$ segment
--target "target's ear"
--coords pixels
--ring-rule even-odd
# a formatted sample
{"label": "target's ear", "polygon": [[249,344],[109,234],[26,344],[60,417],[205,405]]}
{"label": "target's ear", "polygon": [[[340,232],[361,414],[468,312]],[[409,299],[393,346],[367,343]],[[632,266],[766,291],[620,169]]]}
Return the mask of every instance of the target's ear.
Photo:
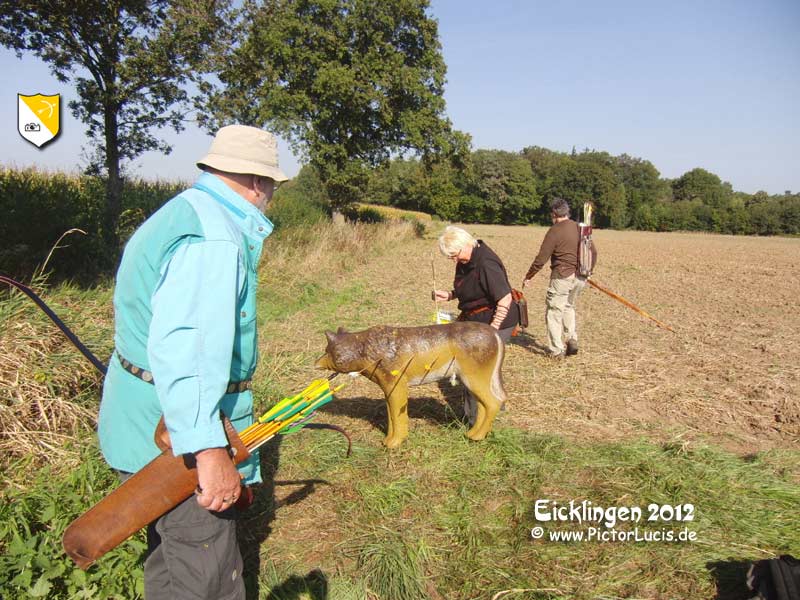
{"label": "target's ear", "polygon": [[339,335],[343,334],[348,333],[346,329],[343,327],[339,327],[337,330],[336,334]]}
{"label": "target's ear", "polygon": [[327,339],[329,343],[334,341],[336,337],[337,334],[334,333],[330,331],[325,331],[325,334]]}

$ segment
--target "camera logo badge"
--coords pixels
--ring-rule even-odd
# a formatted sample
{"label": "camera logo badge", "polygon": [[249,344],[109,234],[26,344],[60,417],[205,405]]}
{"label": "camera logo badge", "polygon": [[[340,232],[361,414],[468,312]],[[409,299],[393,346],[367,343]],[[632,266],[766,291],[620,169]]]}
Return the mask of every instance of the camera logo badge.
{"label": "camera logo badge", "polygon": [[18,130],[21,136],[29,142],[40,148],[54,139],[60,131],[60,94],[52,95],[45,95],[41,94],[31,95],[18,94]]}

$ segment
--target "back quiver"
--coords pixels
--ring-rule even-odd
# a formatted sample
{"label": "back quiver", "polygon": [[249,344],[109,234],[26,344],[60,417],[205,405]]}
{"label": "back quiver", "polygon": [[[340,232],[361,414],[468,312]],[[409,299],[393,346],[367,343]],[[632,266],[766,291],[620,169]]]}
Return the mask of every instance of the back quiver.
{"label": "back quiver", "polygon": [[584,223],[579,223],[578,269],[578,274],[580,277],[587,278],[591,276],[593,263],[592,240],[592,226]]}

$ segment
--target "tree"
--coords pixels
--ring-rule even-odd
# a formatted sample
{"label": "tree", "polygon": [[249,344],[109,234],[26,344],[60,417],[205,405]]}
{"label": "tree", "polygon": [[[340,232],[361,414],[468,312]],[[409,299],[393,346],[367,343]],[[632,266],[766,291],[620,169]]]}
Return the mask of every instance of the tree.
{"label": "tree", "polygon": [[655,207],[649,204],[641,204],[634,209],[630,224],[635,230],[656,231],[658,226],[658,218]]}
{"label": "tree", "polygon": [[567,158],[566,153],[561,153],[538,146],[525,147],[521,152],[521,155],[530,162],[533,174],[537,181],[541,189],[548,187],[549,179],[558,164]]}
{"label": "tree", "polygon": [[769,196],[767,192],[762,190],[760,190],[745,200],[745,205],[748,206],[753,204],[757,204],[764,203],[769,201]]}
{"label": "tree", "polygon": [[800,233],[800,195],[797,194],[793,195],[787,192],[780,201],[781,207],[781,212],[782,232],[789,234],[796,234]]}
{"label": "tree", "polygon": [[473,202],[465,203],[464,207],[470,206],[469,216],[478,222],[497,223],[501,221],[500,215],[509,193],[506,188],[507,179],[500,152],[493,150],[477,150],[473,155],[472,160],[474,167],[472,187],[482,199],[481,207],[475,207]]}
{"label": "tree", "polygon": [[733,195],[733,191],[729,183],[723,183],[718,176],[701,168],[695,168],[674,181],[672,185],[675,201],[684,201],[699,200],[706,204],[715,208],[727,208]]}
{"label": "tree", "polygon": [[293,179],[285,183],[276,191],[272,202],[266,214],[277,228],[281,228],[316,223],[328,217],[327,211],[328,201],[323,185],[314,169],[309,165],[305,165]]}
{"label": "tree", "polygon": [[206,54],[223,41],[229,17],[229,0],[73,0],[69,2],[34,0],[3,1],[0,16],[0,44],[16,50],[18,56],[29,51],[44,60],[60,82],[74,82],[79,99],[69,103],[73,115],[87,125],[87,134],[93,147],[87,172],[107,175],[107,195],[104,238],[116,248],[116,228],[121,209],[121,169],[123,161],[134,159],[146,151],[157,150],[168,153],[172,148],[152,132],[167,127],[179,131],[183,129],[183,120],[194,99],[187,90],[192,83],[204,88],[201,78]]}
{"label": "tree", "polygon": [[572,208],[572,216],[578,220],[581,216],[581,209],[584,202],[589,201],[594,202],[597,210],[595,220],[598,226],[620,228],[627,225],[625,185],[618,181],[611,167],[603,160],[594,160],[598,158],[592,154],[586,155],[581,154],[575,159],[569,158],[559,163],[552,175],[552,180],[547,196],[548,203],[555,197],[561,197],[568,200]]}
{"label": "tree", "polygon": [[753,204],[749,208],[748,213],[751,232],[758,235],[775,235],[781,233],[782,229],[779,208],[776,202],[770,201],[771,202]]}
{"label": "tree", "polygon": [[373,170],[370,175],[367,198],[370,203],[387,204],[405,209],[427,211],[427,202],[421,182],[423,168],[420,162],[414,159],[395,159]]}
{"label": "tree", "polygon": [[482,212],[486,222],[509,224],[525,224],[533,222],[541,201],[536,191],[536,184],[529,161],[515,153],[495,150],[478,150],[472,154],[473,174],[473,186],[484,199],[485,205]]}
{"label": "tree", "polygon": [[428,193],[430,210],[441,218],[447,220],[455,220],[459,214],[461,199],[461,193],[454,180],[454,172],[447,163],[438,163],[426,171],[424,182]]}
{"label": "tree", "polygon": [[506,154],[506,174],[507,178],[506,189],[508,193],[508,197],[502,212],[502,222],[506,224],[529,224],[535,222],[537,211],[541,204],[541,198],[536,189],[536,183],[531,170],[530,164],[525,159],[513,154]]}
{"label": "tree", "polygon": [[333,204],[341,207],[361,196],[368,178],[368,168],[384,163],[392,156],[409,152],[422,154],[423,159],[456,151],[468,137],[455,135],[444,115],[445,103],[443,96],[445,72],[436,21],[427,15],[428,0],[289,0],[255,1],[247,4],[241,27],[245,41],[231,50],[219,77],[224,86],[213,96],[210,124],[233,121],[272,128],[290,140],[295,150],[306,155],[322,177]]}
{"label": "tree", "polygon": [[666,189],[667,185],[660,177],[660,173],[649,161],[623,154],[615,158],[617,174],[625,187],[628,208],[632,214],[641,204],[651,204],[663,198],[669,194]]}

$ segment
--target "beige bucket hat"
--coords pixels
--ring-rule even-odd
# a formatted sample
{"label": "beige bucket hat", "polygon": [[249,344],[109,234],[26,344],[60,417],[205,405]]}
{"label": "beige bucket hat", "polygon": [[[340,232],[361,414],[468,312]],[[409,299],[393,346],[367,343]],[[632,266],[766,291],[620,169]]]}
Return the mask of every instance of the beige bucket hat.
{"label": "beige bucket hat", "polygon": [[219,129],[212,143],[206,156],[196,163],[198,167],[206,166],[230,173],[258,175],[271,178],[277,182],[282,182],[289,179],[278,167],[278,160],[277,141],[274,135],[259,128],[241,125],[230,125]]}

